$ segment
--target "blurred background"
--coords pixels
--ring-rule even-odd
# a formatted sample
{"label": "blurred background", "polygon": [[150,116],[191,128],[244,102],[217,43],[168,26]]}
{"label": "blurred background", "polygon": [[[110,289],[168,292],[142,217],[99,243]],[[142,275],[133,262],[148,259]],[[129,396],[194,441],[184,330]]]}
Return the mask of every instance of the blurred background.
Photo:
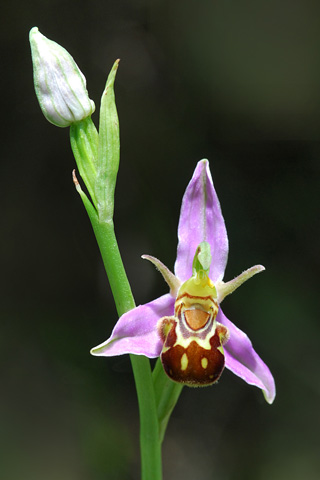
{"label": "blurred background", "polygon": [[34,93],[28,31],[34,26],[70,51],[87,78],[88,90],[98,109],[93,118],[97,125],[100,95],[115,58],[122,58],[115,86],[121,133],[121,161],[116,194],[115,224],[119,244],[137,304],[144,303],[168,291],[159,273],[139,257],[146,252],[157,257],[173,269],[177,242],[177,225],[182,196],[198,160],[208,158],[228,230],[230,246],[227,280],[254,264],[262,263],[267,269],[225,300],[224,310],[228,317],[247,333],[275,376],[278,394],[273,406],[266,404],[260,391],[225,371],[218,385],[204,389],[185,389],[171,419],[163,448],[164,478],[180,480],[294,480],[319,478],[320,381],[319,374],[320,349],[319,292],[320,58],[320,3],[313,0],[225,1],[203,0],[108,0],[104,1],[62,0],[5,0],[1,5],[1,99],[2,109],[0,179],[2,220],[0,247],[1,288],[0,355],[1,388],[0,403],[0,473],[3,480],[131,480],[139,479],[138,408],[128,355],[107,359],[90,357],[89,349],[106,339],[118,318],[90,224],[70,176],[75,164],[69,144],[69,130],[56,128],[43,118]]}

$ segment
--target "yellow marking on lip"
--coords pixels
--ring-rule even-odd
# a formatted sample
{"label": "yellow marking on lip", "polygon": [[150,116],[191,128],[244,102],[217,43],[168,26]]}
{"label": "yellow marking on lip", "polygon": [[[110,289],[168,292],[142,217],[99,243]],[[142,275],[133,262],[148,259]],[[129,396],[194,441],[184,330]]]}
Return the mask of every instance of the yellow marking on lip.
{"label": "yellow marking on lip", "polygon": [[187,292],[183,292],[183,293],[178,296],[177,295],[176,302],[180,301],[184,297],[189,299],[204,300],[204,301],[208,300],[212,302],[214,302],[214,299],[212,295],[203,296],[197,295],[192,295]]}
{"label": "yellow marking on lip", "polygon": [[201,365],[203,369],[206,369],[208,365],[208,359],[205,357],[204,356],[201,360]]}
{"label": "yellow marking on lip", "polygon": [[187,369],[188,365],[188,357],[186,353],[184,353],[181,358],[181,370],[184,371]]}
{"label": "yellow marking on lip", "polygon": [[210,339],[214,336],[216,328],[216,322],[213,322],[212,329],[207,334],[205,338],[203,339],[198,337],[195,331],[194,335],[190,335],[190,337],[186,338],[184,338],[182,333],[181,331],[181,327],[179,323],[177,324],[176,329],[177,340],[173,346],[179,345],[186,349],[188,348],[192,341],[194,341],[201,347],[206,350],[211,350],[212,347],[210,343]]}
{"label": "yellow marking on lip", "polygon": [[[175,304],[175,316],[179,318],[184,312],[191,310],[195,310],[199,311],[200,310],[209,314],[211,318],[215,319],[219,310],[219,306],[215,300],[211,296],[207,297],[191,296],[187,294],[177,297]],[[191,325],[188,325],[193,329],[191,320]],[[189,313],[190,316],[195,314]],[[198,329],[199,327],[194,328]]]}

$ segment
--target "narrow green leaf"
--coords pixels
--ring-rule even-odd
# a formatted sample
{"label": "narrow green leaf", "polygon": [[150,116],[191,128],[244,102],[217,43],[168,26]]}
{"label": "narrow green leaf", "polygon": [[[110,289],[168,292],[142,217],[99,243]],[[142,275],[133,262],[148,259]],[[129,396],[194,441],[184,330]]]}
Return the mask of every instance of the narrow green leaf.
{"label": "narrow green leaf", "polygon": [[97,173],[95,187],[95,191],[98,202],[98,206],[99,216],[102,221],[108,221],[113,217],[114,205],[114,194],[117,175],[119,167],[120,151],[119,124],[118,116],[115,102],[114,87],[114,82],[120,60],[116,60],[108,77],[101,101],[99,131],[99,143]]}
{"label": "narrow green leaf", "polygon": [[82,200],[88,215],[92,224],[98,220],[98,216],[97,212],[91,202],[81,188],[75,173],[75,170],[73,170],[72,175],[74,184],[76,188],[76,189],[80,196]]}

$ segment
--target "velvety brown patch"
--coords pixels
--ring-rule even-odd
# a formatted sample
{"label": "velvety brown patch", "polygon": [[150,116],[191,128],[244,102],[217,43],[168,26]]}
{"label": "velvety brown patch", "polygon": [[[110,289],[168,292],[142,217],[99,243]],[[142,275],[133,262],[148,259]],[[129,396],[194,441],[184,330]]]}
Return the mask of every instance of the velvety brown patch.
{"label": "velvety brown patch", "polygon": [[186,321],[190,328],[194,330],[198,330],[204,327],[208,320],[209,320],[210,316],[208,313],[202,310],[198,309],[193,309],[191,310],[185,310],[184,314],[185,316]]}
{"label": "velvety brown patch", "polygon": [[[207,350],[201,347],[194,339],[186,349],[180,345],[176,345],[168,350],[161,354],[161,358],[165,372],[173,380],[177,382],[186,384],[190,386],[203,386],[215,383],[219,378],[224,368],[224,355],[218,349],[221,345],[219,336],[216,332],[210,340],[211,349]],[[184,354],[186,354],[188,361],[186,368],[182,370],[181,366],[185,366],[185,362],[181,361]]]}
{"label": "velvety brown patch", "polygon": [[176,327],[176,322],[172,322],[172,326],[166,338],[165,344],[167,347],[171,347],[175,344],[177,340]]}

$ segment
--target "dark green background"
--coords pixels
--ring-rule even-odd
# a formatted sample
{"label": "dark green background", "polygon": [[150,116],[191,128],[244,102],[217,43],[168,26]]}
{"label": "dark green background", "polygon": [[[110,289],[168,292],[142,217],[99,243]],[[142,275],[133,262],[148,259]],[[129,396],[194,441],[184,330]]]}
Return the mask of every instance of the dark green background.
{"label": "dark green background", "polygon": [[311,0],[288,1],[138,0],[96,2],[79,0],[7,1],[1,3],[1,187],[0,454],[0,477],[9,480],[133,480],[139,478],[138,409],[128,356],[106,359],[90,357],[88,349],[105,340],[118,319],[90,224],[70,178],[74,163],[66,129],[59,129],[44,121],[33,90],[28,31],[33,26],[68,49],[86,75],[90,96],[98,105],[108,72],[116,58],[122,58],[115,88],[121,128],[121,165],[117,187],[115,223],[120,247],[137,303],[144,303],[166,292],[166,286],[153,267],[139,258],[144,252],[156,256],[173,269],[176,249],[176,232],[182,195],[198,160],[208,158],[228,229],[230,248],[226,279],[259,262],[267,269],[225,301],[224,312],[250,336],[258,352],[271,368],[277,384],[277,397],[273,406],[266,405],[260,392],[226,370],[218,385],[205,389],[185,389],[170,422],[163,449],[165,479],[188,480],[315,480],[319,478],[319,394],[319,225],[320,125],[320,4]]}

